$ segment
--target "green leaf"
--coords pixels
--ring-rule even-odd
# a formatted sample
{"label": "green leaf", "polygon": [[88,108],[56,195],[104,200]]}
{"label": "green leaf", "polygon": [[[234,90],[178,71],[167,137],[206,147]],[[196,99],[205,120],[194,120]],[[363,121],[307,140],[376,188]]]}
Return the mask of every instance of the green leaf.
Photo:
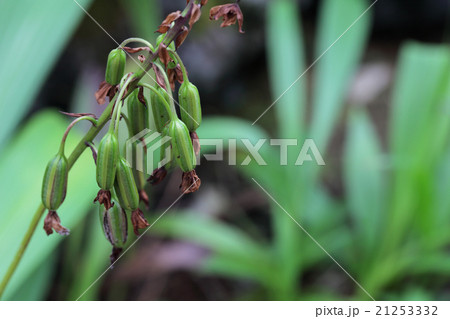
{"label": "green leaf", "polygon": [[[295,1],[280,0],[278,1],[269,1],[267,8],[267,41],[268,65],[270,76],[272,95],[273,101],[278,100],[273,106],[277,116],[279,138],[299,138],[304,132],[305,118],[306,86],[306,76],[294,83],[305,70],[304,56],[303,37],[298,7]],[[268,123],[273,123],[270,109],[269,113],[264,115],[268,118]]]}
{"label": "green leaf", "polygon": [[[26,113],[29,108],[33,106],[33,101],[55,62],[84,14],[80,7],[73,1],[35,0],[17,0],[15,1],[0,1],[0,30],[2,30],[2,41],[3,45],[0,51],[0,61],[3,61],[0,70],[0,94],[2,101],[0,108],[0,117],[2,121],[0,128],[0,153],[14,129]],[[87,9],[92,0],[78,0],[80,5]]]}
{"label": "green leaf", "polygon": [[[2,265],[0,269],[0,279],[5,273],[7,268],[20,244],[21,239],[28,227],[32,217],[40,203],[40,196],[43,173],[48,160],[57,152],[62,135],[68,123],[62,116],[54,111],[47,110],[38,114],[25,124],[24,128],[5,150],[3,155],[0,159],[0,192],[2,196],[2,214],[0,214],[0,254],[2,258]],[[85,152],[69,174],[68,190],[66,200],[58,211],[63,225],[72,229],[85,215],[91,206],[97,188],[95,180],[94,165],[91,154]],[[47,237],[43,230],[41,221],[5,293],[5,299],[9,299],[14,293],[37,268],[54,252],[56,247],[64,238],[56,234]],[[66,152],[70,151],[78,141],[80,137],[75,128],[69,135],[66,145]]]}
{"label": "green leaf", "polygon": [[[448,98],[448,85],[450,66],[450,50],[447,46],[427,45],[409,43],[402,48],[400,56],[399,65],[394,88],[392,115],[390,125],[390,145],[395,157],[395,163],[403,165],[408,164],[415,158],[415,163],[419,163],[422,158],[410,157],[423,147],[423,143],[430,145],[434,144],[430,137],[436,138],[436,127],[440,127],[435,121],[448,116],[449,109],[443,104],[446,93]],[[446,120],[443,136],[447,132],[449,124]]]}
{"label": "green leaf", "polygon": [[429,172],[434,172],[440,160],[446,151],[450,126],[448,104],[450,93],[450,51],[447,46],[425,45],[410,43],[402,48],[392,103],[389,141],[392,154],[392,159],[394,170],[393,195],[393,206],[390,218],[388,232],[389,236],[385,238],[386,246],[395,247],[409,232],[414,223],[422,234],[421,239],[426,246],[433,244],[427,238],[433,238],[435,213],[430,213],[430,206],[437,196],[433,190],[434,176]]}
{"label": "green leaf", "polygon": [[364,110],[353,109],[349,121],[344,156],[344,179],[347,201],[352,218],[355,224],[355,232],[358,239],[356,244],[362,253],[371,254],[376,245],[381,234],[381,223],[385,217],[385,211],[388,198],[386,192],[386,181],[384,176],[381,150],[379,141],[374,128],[369,118]]}
{"label": "green leaf", "polygon": [[370,23],[370,11],[361,17],[346,33],[342,35],[358,18],[369,6],[368,1],[362,0],[324,0],[321,5],[319,21],[318,39],[316,43],[316,58],[322,56],[315,67],[315,72],[313,84],[313,103],[312,122],[310,130],[311,136],[320,150],[326,149],[332,132],[341,114],[349,83],[360,61],[368,35]]}

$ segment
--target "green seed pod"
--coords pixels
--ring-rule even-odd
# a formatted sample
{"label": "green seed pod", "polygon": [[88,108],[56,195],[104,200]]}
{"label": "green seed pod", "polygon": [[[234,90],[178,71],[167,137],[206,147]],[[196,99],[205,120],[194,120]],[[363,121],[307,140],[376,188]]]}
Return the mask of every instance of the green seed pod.
{"label": "green seed pod", "polygon": [[181,120],[177,119],[170,122],[168,126],[168,134],[171,138],[172,152],[175,159],[179,167],[185,172],[190,172],[195,168],[196,164],[196,158],[191,140],[188,129],[184,123]]}
{"label": "green seed pod", "polygon": [[[130,95],[127,99],[127,103],[128,117],[131,131],[135,135],[141,132],[145,129],[149,128],[149,116],[147,107],[148,103],[144,104],[139,100],[139,89],[135,89]],[[145,100],[143,96],[141,97]]]}
{"label": "green seed pod", "polygon": [[190,132],[194,132],[200,125],[202,118],[200,99],[199,93],[197,87],[188,81],[184,81],[180,87],[179,92],[179,98],[181,119],[186,125]]}
{"label": "green seed pod", "polygon": [[125,158],[121,157],[118,164],[117,169],[115,182],[114,186],[115,192],[120,204],[124,209],[133,211],[139,208],[139,195],[137,187],[134,179],[132,170]]}
{"label": "green seed pod", "polygon": [[41,198],[42,198],[42,202],[45,208],[51,211],[56,211],[64,200],[66,195],[69,166],[66,158],[63,153],[58,153],[54,158],[49,161],[46,168],[43,180]]}
{"label": "green seed pod", "polygon": [[113,132],[108,132],[102,139],[98,147],[96,176],[97,182],[100,188],[104,190],[110,190],[114,187],[114,183],[116,172],[117,167],[119,159],[119,144],[117,138]]}
{"label": "green seed pod", "polygon": [[111,85],[115,85],[119,84],[122,77],[124,76],[126,60],[126,53],[122,49],[118,48],[113,50],[109,53],[105,75],[105,81]]}
{"label": "green seed pod", "polygon": [[[156,128],[159,133],[161,133],[166,125],[170,121],[170,117],[163,103],[158,95],[150,89],[151,107]],[[170,97],[166,90],[157,85],[156,89],[165,99],[170,106]]]}
{"label": "green seed pod", "polygon": [[[156,47],[159,47],[160,43],[162,42],[165,37],[166,34],[162,34],[158,36],[156,42]],[[168,48],[174,51],[175,51],[175,45],[174,41],[172,41],[169,46]]]}
{"label": "green seed pod", "polygon": [[117,201],[114,201],[114,206],[107,210],[103,205],[99,205],[99,211],[100,221],[105,235],[107,239],[114,247],[121,248],[123,247],[127,240],[127,232],[128,228],[127,223],[127,217],[125,211],[121,207]]}

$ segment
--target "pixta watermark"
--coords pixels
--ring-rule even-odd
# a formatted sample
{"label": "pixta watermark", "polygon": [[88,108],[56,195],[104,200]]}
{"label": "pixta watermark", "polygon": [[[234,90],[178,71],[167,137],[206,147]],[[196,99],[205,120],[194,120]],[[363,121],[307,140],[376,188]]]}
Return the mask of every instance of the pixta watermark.
{"label": "pixta watermark", "polygon": [[[239,165],[244,166],[250,165],[253,160],[256,165],[263,166],[268,165],[269,159],[265,157],[270,155],[272,164],[276,154],[276,164],[283,166],[292,165],[301,166],[307,163],[312,163],[316,165],[322,166],[326,165],[321,153],[315,143],[313,139],[306,139],[302,140],[294,139],[251,139],[246,138],[232,139],[223,139],[199,138],[199,142],[202,150],[201,154],[197,154],[197,165],[201,165],[200,156],[209,162],[225,162],[231,166],[235,166]],[[147,129],[127,140],[126,145],[126,160],[136,169],[143,172],[150,172],[156,167],[162,167],[172,161],[170,149],[171,137]]]}

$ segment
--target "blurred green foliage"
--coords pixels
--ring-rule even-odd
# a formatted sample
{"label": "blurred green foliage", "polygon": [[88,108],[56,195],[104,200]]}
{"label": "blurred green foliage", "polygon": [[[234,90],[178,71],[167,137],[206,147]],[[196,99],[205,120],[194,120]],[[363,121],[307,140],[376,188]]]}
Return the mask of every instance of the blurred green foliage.
{"label": "blurred green foliage", "polygon": [[[212,250],[198,272],[254,281],[259,288],[252,295],[238,296],[246,299],[299,300],[370,299],[367,295],[348,278],[353,288],[349,296],[324,286],[302,284],[303,275],[326,266],[340,270],[333,262],[286,214],[279,204],[290,214],[376,299],[407,300],[436,299],[442,283],[433,279],[450,277],[450,258],[445,249],[450,243],[450,200],[446,193],[450,180],[450,147],[448,139],[450,126],[450,49],[446,46],[409,43],[401,51],[389,117],[388,148],[384,149],[370,117],[363,105],[350,106],[346,121],[346,136],[342,166],[345,197],[338,199],[332,197],[320,181],[325,172],[323,167],[308,163],[300,167],[292,165],[301,146],[291,147],[289,166],[279,166],[279,154],[266,145],[259,151],[269,165],[260,167],[253,161],[247,166],[238,166],[239,172],[258,188],[253,179],[271,194],[278,204],[268,197],[273,238],[264,240],[264,234],[252,236],[241,228],[192,211],[165,215],[149,230],[154,234],[194,242]],[[29,109],[45,78],[84,13],[71,1],[39,1],[39,7],[32,1],[0,2],[0,28],[12,47],[36,47],[40,53],[13,60],[21,63],[2,64],[0,83],[2,125],[0,129],[0,193],[2,197],[2,212],[0,216],[0,277],[2,277],[39,202],[40,183],[46,162],[57,149],[66,122],[54,109],[38,113],[21,128],[19,134],[7,144],[8,137]],[[57,268],[60,278],[71,287],[62,290],[61,299],[77,299],[108,266],[109,245],[102,237],[95,213],[88,215],[96,189],[91,156],[86,152],[70,173],[69,192],[60,214],[64,225],[77,230],[66,240],[65,251],[58,250],[62,239],[56,236],[47,237],[38,229],[5,295],[9,300],[38,300],[46,298]],[[347,91],[365,48],[371,23],[369,11],[322,57],[310,72],[313,76],[311,91],[306,88],[308,74],[298,80],[265,116],[276,114],[273,121],[277,128],[274,138],[313,138],[320,150],[326,150],[338,121],[344,117]],[[267,7],[266,41],[272,98],[277,99],[303,73],[307,66],[304,36],[296,2],[287,0],[270,1]],[[370,4],[363,0],[324,0],[320,8],[315,56],[320,56],[359,16]],[[235,117],[205,118],[199,132],[200,137],[225,139],[247,138],[251,141],[270,137],[263,128]],[[138,10],[137,1],[122,1],[141,36],[151,36],[148,21],[154,24],[159,8],[149,1],[147,10]],[[82,300],[98,300],[100,287],[97,283],[84,295]],[[25,54],[26,50],[0,50],[0,60],[5,61],[12,54]],[[74,131],[69,137],[67,148],[73,147],[80,133]],[[76,99],[72,109],[80,110],[84,99]],[[41,148],[30,159],[29,154],[37,145]],[[242,159],[248,155],[242,147],[238,155]],[[86,8],[91,1],[78,1]],[[17,79],[25,70],[28,76]],[[59,256],[62,264],[56,265]],[[52,14],[64,11],[64,15]]]}

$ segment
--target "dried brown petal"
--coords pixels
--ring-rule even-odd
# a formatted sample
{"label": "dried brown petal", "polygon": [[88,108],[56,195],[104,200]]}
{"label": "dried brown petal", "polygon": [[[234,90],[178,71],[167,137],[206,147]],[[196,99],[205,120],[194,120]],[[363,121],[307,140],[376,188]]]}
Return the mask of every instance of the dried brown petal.
{"label": "dried brown petal", "polygon": [[95,94],[95,98],[96,98],[98,104],[101,105],[105,103],[106,102],[106,98],[108,95],[110,101],[113,99],[118,90],[117,86],[113,86],[106,82],[107,81],[102,81],[100,84],[99,88]]}
{"label": "dried brown petal", "polygon": [[138,230],[147,228],[149,225],[142,212],[140,209],[136,209],[138,210],[133,211],[131,216],[131,220],[133,225],[134,232],[138,237],[139,235],[139,234]]}
{"label": "dried brown petal", "polygon": [[187,172],[188,173],[183,172],[182,177],[182,182],[180,186],[181,189],[184,194],[192,193],[197,191],[200,187],[201,185],[201,181],[199,177],[197,175],[195,170],[191,170],[193,171]]}
{"label": "dried brown petal", "polygon": [[124,50],[129,53],[131,54],[136,53],[142,51],[146,51],[151,52],[150,48],[148,47],[139,47],[135,48],[127,47],[123,47],[123,51]]}
{"label": "dried brown petal", "polygon": [[199,155],[201,146],[200,147],[200,142],[198,136],[196,132],[190,132],[190,135],[194,151],[197,157]]}
{"label": "dried brown petal", "polygon": [[59,217],[56,211],[49,211],[45,219],[44,220],[44,227],[43,227],[47,234],[48,235],[52,234],[54,230],[61,235],[69,235],[70,231],[66,228],[61,225],[61,222]]}
{"label": "dried brown petal", "polygon": [[95,114],[91,113],[73,113],[61,111],[59,111],[60,113],[68,116],[77,118],[85,116],[89,116],[97,120],[98,119]]}
{"label": "dried brown petal", "polygon": [[191,14],[189,22],[189,30],[191,30],[193,26],[199,19],[201,15],[201,12],[200,5],[196,5],[194,4],[192,8]]}
{"label": "dried brown petal", "polygon": [[154,64],[153,63],[152,68],[155,73],[156,81],[158,85],[162,88],[166,90],[167,89],[164,77],[161,73],[161,70]]}
{"label": "dried brown petal", "polygon": [[[147,106],[147,102],[144,95],[144,89],[143,87],[139,87],[138,95],[138,99],[140,103],[142,103],[146,108]],[[144,148],[146,146],[144,142],[143,144]],[[143,140],[143,139],[144,138],[140,139]],[[146,150],[145,151],[146,153]]]}
{"label": "dried brown petal", "polygon": [[166,33],[170,28],[171,23],[178,19],[180,16],[181,18],[181,11],[177,11],[169,14],[166,18],[161,24],[158,28],[157,32],[162,33]]}
{"label": "dried brown petal", "polygon": [[144,63],[146,59],[144,55],[139,55],[138,58],[141,63]]}
{"label": "dried brown petal", "polygon": [[167,74],[168,79],[171,86],[172,91],[174,91],[175,87],[175,82],[177,81],[181,84],[183,83],[183,79],[184,80],[182,71],[180,65],[178,64],[175,68],[171,69],[168,69]]}
{"label": "dried brown petal", "polygon": [[112,207],[113,207],[114,203],[111,203],[111,192],[108,190],[104,190],[100,189],[98,193],[96,198],[94,200],[94,204],[97,200],[101,205],[104,205],[105,209],[108,210]]}
{"label": "dried brown petal", "polygon": [[237,3],[221,5],[211,8],[210,13],[210,20],[217,20],[222,17],[223,21],[220,27],[226,27],[235,24],[237,20],[239,27],[239,33],[245,33],[242,29],[243,22],[244,18],[241,10]]}
{"label": "dried brown petal", "polygon": [[175,40],[175,46],[177,50],[182,44],[186,38],[189,33],[189,31],[187,27],[185,26],[182,27],[182,32],[179,34]]}
{"label": "dried brown petal", "polygon": [[171,60],[171,58],[168,52],[167,47],[164,43],[160,43],[158,53],[159,57],[161,61],[164,65],[166,68],[167,66],[167,65]]}
{"label": "dried brown petal", "polygon": [[154,170],[152,174],[148,179],[147,181],[151,183],[153,185],[155,185],[159,183],[164,179],[167,174],[167,171],[164,166]]}
{"label": "dried brown petal", "polygon": [[201,6],[203,6],[207,4],[208,2],[208,0],[202,0],[201,2]]}
{"label": "dried brown petal", "polygon": [[102,81],[100,84],[99,89],[96,91],[95,96],[96,99],[98,104],[102,105],[103,104],[106,102],[106,96],[108,96],[108,93],[112,86],[108,83],[106,81]]}

